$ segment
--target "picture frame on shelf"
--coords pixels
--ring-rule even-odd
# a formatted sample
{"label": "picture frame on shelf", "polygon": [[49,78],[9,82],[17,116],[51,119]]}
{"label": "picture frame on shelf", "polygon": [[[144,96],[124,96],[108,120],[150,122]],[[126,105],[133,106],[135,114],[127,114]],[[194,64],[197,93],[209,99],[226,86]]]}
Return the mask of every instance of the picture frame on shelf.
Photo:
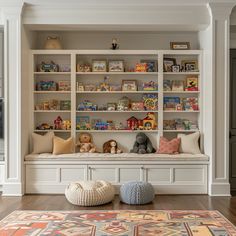
{"label": "picture frame on shelf", "polygon": [[182,80],[173,80],[172,83],[172,91],[184,91],[184,81]]}
{"label": "picture frame on shelf", "polygon": [[107,72],[107,61],[105,60],[93,60],[92,63],[92,72]]}
{"label": "picture frame on shelf", "polygon": [[172,65],[171,68],[172,72],[177,73],[181,71],[181,66],[179,65]]}
{"label": "picture frame on shelf", "polygon": [[61,91],[71,91],[71,85],[70,81],[65,80],[63,81],[59,81],[58,84],[58,90]]}
{"label": "picture frame on shelf", "polygon": [[135,80],[123,80],[122,83],[122,91],[137,91],[137,81]]}
{"label": "picture frame on shelf", "polygon": [[183,69],[187,72],[197,72],[198,70],[198,61],[196,60],[182,60],[181,63]]}
{"label": "picture frame on shelf", "polygon": [[109,60],[108,65],[108,71],[111,72],[124,72],[124,61],[122,60]]}
{"label": "picture frame on shelf", "polygon": [[143,59],[139,61],[142,63],[146,63],[146,72],[157,72],[158,70],[158,61],[156,60],[147,60]]}
{"label": "picture frame on shelf", "polygon": [[172,72],[172,66],[175,65],[176,65],[176,59],[174,58],[164,58],[163,60],[163,64],[164,72]]}
{"label": "picture frame on shelf", "polygon": [[190,50],[190,42],[170,42],[170,48],[173,50]]}

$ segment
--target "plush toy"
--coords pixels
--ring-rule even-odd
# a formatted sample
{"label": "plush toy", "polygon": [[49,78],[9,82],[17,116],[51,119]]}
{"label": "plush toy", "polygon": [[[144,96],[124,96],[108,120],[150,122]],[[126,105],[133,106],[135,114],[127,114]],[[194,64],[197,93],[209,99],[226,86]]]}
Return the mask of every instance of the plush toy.
{"label": "plush toy", "polygon": [[79,152],[84,153],[89,152],[87,153],[92,153],[96,152],[96,147],[93,143],[91,134],[87,133],[81,133],[79,136],[79,141],[76,146],[79,147]]}
{"label": "plush toy", "polygon": [[154,149],[150,140],[144,133],[138,133],[136,137],[136,140],[133,146],[133,149],[129,152],[141,154],[149,153],[153,153],[157,150]]}
{"label": "plush toy", "polygon": [[103,144],[103,151],[104,153],[108,153],[115,154],[122,153],[122,150],[119,149],[118,146],[117,142],[114,140],[110,140],[106,142]]}

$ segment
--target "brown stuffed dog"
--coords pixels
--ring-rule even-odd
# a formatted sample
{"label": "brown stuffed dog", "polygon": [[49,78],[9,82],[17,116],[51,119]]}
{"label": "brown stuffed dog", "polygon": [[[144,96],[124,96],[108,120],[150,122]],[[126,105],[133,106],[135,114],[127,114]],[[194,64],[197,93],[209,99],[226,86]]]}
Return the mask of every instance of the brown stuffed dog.
{"label": "brown stuffed dog", "polygon": [[103,144],[103,152],[105,153],[109,153],[113,154],[122,153],[122,150],[119,149],[118,146],[117,142],[114,140],[110,140],[106,142]]}
{"label": "brown stuffed dog", "polygon": [[93,143],[92,139],[92,135],[88,133],[84,132],[86,133],[82,133],[79,135],[79,139],[77,144],[75,145],[79,148],[79,152],[84,153],[89,152],[87,153],[92,153],[96,152],[96,147]]}

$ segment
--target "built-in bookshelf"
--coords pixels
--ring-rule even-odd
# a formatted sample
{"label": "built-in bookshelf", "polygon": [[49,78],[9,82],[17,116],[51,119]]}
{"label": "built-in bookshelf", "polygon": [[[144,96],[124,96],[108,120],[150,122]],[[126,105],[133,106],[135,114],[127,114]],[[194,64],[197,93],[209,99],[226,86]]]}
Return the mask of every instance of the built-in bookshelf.
{"label": "built-in bookshelf", "polygon": [[[42,133],[46,131],[37,129],[37,127],[44,123],[50,126],[55,133],[60,136],[71,136],[75,138],[82,132],[87,132],[91,133],[97,146],[101,147],[104,142],[110,139],[116,139],[124,151],[128,152],[134,142],[137,132],[144,132],[149,136],[156,147],[160,136],[174,137],[179,133],[190,133],[196,131],[196,125],[198,130],[202,130],[201,80],[202,76],[201,66],[202,62],[201,50],[188,50],[184,51],[164,50],[119,50],[115,51],[109,50],[32,50],[30,60],[31,64],[31,85],[30,89],[32,109],[31,116],[31,131]],[[117,103],[122,97],[126,96],[132,101],[137,102],[142,101],[144,95],[155,94],[158,98],[158,109],[150,110],[99,110],[99,108],[108,103]],[[121,60],[124,62],[125,72],[79,72],[77,68],[77,64],[84,63],[92,64],[94,60],[104,60],[108,61]],[[106,77],[106,83],[122,85],[122,81],[127,80],[135,80],[138,85],[138,91],[78,91],[78,84],[93,84],[97,86],[105,81],[103,77]],[[96,119],[106,122],[111,121],[117,122],[122,124],[122,129],[103,129],[99,130],[91,127],[87,130],[82,130],[78,129],[78,117],[89,117],[90,122]],[[133,116],[139,120],[144,119],[148,112],[153,112],[158,124],[155,129],[137,129],[133,130],[127,129],[127,119]],[[182,101],[192,98],[196,98],[198,105],[198,109],[194,110],[172,110],[166,109],[164,102],[166,97],[174,98],[178,97]],[[181,65],[182,61],[197,62],[197,69],[190,71],[171,72],[166,70],[164,62],[168,58],[175,59],[177,65]],[[65,91],[57,89],[53,91],[39,90],[36,85],[41,81],[66,82],[70,82],[70,90]],[[179,130],[174,129],[170,130],[165,128],[165,120],[177,120],[180,119],[192,121],[196,124],[194,130],[189,129]],[[151,60],[157,62],[157,66],[156,71],[150,72],[143,72],[127,71],[142,60]],[[57,107],[51,110],[47,109],[41,109],[40,104],[51,100],[62,101],[70,101],[70,109],[61,109]],[[185,88],[181,91],[165,91],[164,85],[167,81],[183,81]],[[37,69],[42,62],[52,62],[59,65],[59,71],[55,72],[42,72]],[[54,120],[59,116],[64,120],[71,121],[71,129],[67,130],[57,130],[54,126]],[[194,91],[185,91],[187,78],[192,77],[197,79],[197,83],[198,89]],[[85,100],[97,105],[97,109],[91,110],[79,110],[78,106]],[[158,84],[158,89],[151,91],[142,90],[140,86],[145,82],[150,82],[152,81]]]}

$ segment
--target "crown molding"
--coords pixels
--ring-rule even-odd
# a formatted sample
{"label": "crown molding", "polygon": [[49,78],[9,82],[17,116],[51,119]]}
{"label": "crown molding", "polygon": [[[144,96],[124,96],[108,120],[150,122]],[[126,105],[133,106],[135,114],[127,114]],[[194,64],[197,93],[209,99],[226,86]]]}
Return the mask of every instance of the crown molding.
{"label": "crown molding", "polygon": [[236,2],[234,1],[227,1],[223,2],[212,2],[208,4],[208,7],[210,11],[210,13],[213,19],[229,19],[233,8],[236,6]]}

